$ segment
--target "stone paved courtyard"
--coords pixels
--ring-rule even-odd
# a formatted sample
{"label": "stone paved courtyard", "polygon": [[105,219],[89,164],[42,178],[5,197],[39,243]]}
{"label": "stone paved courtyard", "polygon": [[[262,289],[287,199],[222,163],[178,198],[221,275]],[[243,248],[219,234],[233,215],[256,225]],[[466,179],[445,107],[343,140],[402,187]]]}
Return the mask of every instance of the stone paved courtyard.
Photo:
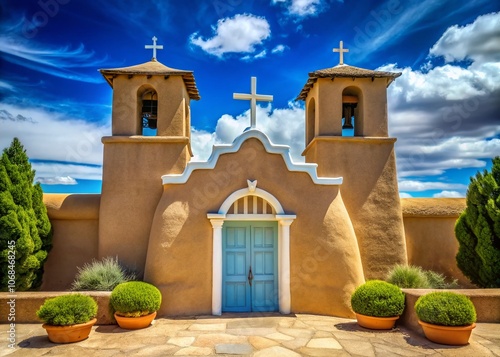
{"label": "stone paved courtyard", "polygon": [[0,356],[171,356],[252,356],[256,357],[337,356],[500,356],[500,324],[479,323],[474,331],[468,346],[454,347],[435,344],[427,340],[422,334],[399,327],[389,331],[373,331],[359,327],[354,320],[323,316],[299,314],[291,316],[254,314],[248,315],[224,315],[218,318],[212,316],[174,319],[157,319],[153,325],[146,329],[132,331],[124,330],[115,325],[94,326],[90,336],[87,340],[75,344],[57,345],[50,342],[41,324],[20,324],[16,326],[17,342],[18,346],[14,349],[8,348],[5,343],[0,350]]}

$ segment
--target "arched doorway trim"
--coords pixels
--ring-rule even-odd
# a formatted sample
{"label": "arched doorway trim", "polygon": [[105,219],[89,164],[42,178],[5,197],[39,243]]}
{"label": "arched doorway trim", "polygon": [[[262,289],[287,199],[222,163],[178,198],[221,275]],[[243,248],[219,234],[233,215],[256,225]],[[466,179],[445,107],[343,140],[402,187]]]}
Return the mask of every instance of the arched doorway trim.
{"label": "arched doorway trim", "polygon": [[[247,180],[248,188],[241,189],[234,192],[228,196],[219,209],[218,213],[210,213],[206,216],[211,222],[213,230],[213,253],[212,296],[212,315],[220,315],[222,311],[222,228],[225,221],[232,220],[242,221],[247,220],[259,221],[266,220],[278,221],[278,293],[279,311],[283,314],[289,314],[291,310],[290,275],[290,227],[297,215],[286,215],[281,204],[273,195],[266,191],[256,187],[257,181],[253,181]],[[268,211],[266,207],[272,208]]]}

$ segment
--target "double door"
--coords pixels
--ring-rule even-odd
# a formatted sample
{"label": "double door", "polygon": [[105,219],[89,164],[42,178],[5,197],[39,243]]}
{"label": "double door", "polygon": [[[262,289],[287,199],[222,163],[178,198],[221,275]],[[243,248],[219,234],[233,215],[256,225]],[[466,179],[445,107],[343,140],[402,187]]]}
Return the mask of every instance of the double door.
{"label": "double door", "polygon": [[223,248],[223,273],[222,310],[226,312],[278,311],[278,303],[277,240],[278,222],[234,222],[230,221],[224,223],[222,240]]}

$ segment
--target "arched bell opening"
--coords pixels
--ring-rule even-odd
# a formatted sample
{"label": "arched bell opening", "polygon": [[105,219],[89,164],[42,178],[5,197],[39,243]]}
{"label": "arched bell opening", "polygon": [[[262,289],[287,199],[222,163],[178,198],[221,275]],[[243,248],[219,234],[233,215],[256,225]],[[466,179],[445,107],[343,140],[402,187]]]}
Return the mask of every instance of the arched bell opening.
{"label": "arched bell opening", "polygon": [[361,94],[360,90],[356,87],[351,86],[344,89],[342,93],[342,136],[356,136],[360,135],[361,119]]}
{"label": "arched bell opening", "polygon": [[157,91],[150,87],[146,87],[139,91],[140,105],[140,118],[142,129],[142,135],[147,136],[157,136],[158,106],[158,96]]}
{"label": "arched bell opening", "polygon": [[311,98],[308,103],[307,106],[307,114],[306,123],[307,121],[306,130],[306,148],[316,135],[316,106],[315,99]]}

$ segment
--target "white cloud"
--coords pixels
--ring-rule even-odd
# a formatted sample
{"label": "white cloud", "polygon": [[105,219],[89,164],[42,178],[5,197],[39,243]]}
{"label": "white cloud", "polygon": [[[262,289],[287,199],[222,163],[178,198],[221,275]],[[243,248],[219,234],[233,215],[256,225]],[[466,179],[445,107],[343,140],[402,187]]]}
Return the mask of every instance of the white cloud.
{"label": "white cloud", "polygon": [[36,181],[42,184],[51,185],[78,185],[77,181],[73,178],[69,176],[65,176],[61,177],[62,176],[57,176],[55,177],[38,177],[37,176]]}
{"label": "white cloud", "polygon": [[439,193],[437,193],[432,196],[435,198],[461,198],[465,197],[465,195],[459,192],[455,191],[446,191],[446,190]]}
{"label": "white cloud", "polygon": [[480,95],[488,94],[496,90],[500,89],[500,63],[486,63],[488,64],[470,66],[466,68],[455,65],[446,64],[446,65],[433,68],[427,72],[423,72],[419,70],[414,70],[410,67],[398,68],[396,64],[390,64],[377,68],[383,71],[402,72],[402,75],[389,87],[389,91],[392,96],[398,100],[403,100],[408,102],[418,100],[461,100]]}
{"label": "white cloud", "polygon": [[441,190],[450,190],[455,189],[466,190],[468,186],[461,184],[456,183],[434,182],[427,182],[412,180],[403,180],[399,182],[399,190],[402,191],[419,192],[423,191],[440,189]]}
{"label": "white cloud", "polygon": [[33,168],[36,172],[36,179],[45,184],[50,184],[51,181],[54,184],[72,184],[73,179],[76,185],[78,179],[93,180],[102,180],[102,166],[98,165],[88,165],[71,163],[49,162],[42,162],[36,161],[31,163]]}
{"label": "white cloud", "polygon": [[248,14],[238,14],[231,18],[220,19],[217,23],[217,25],[212,27],[214,35],[208,39],[204,39],[195,32],[190,37],[190,42],[210,54],[220,57],[227,53],[251,53],[256,51],[256,47],[262,44],[271,34],[270,25],[264,17],[260,17]]}
{"label": "white cloud", "polygon": [[[22,107],[1,103],[0,108],[5,115],[0,116],[0,121],[2,129],[0,139],[0,148],[8,147],[14,137],[19,137],[31,160],[48,161],[62,163],[76,163],[82,165],[102,165],[103,146],[101,142],[101,136],[110,135],[111,130],[109,126],[85,121],[77,118],[65,117],[62,113],[46,111],[35,107]],[[65,176],[82,177],[57,169],[55,175],[53,169],[51,174],[38,174],[43,177]],[[6,118],[18,118],[18,120],[11,120]]]}
{"label": "white cloud", "polygon": [[400,192],[399,194],[400,198],[412,198],[413,196],[411,194],[404,192]]}
{"label": "white cloud", "polygon": [[[495,61],[493,56],[486,56],[487,49],[479,49],[480,57],[474,57],[472,47],[468,45],[471,39],[487,44],[498,40],[498,31],[485,31],[486,20],[500,18],[496,13],[476,18],[474,23],[461,28],[454,26],[450,27],[434,46],[433,53],[456,59],[465,56],[474,60],[466,66],[450,63],[433,67],[427,62],[422,70],[414,70],[408,67],[401,69],[394,63],[379,68],[383,70],[392,71],[401,71],[402,75],[388,88],[388,105],[390,134],[398,138],[396,146],[398,173],[400,177],[425,176],[442,175],[447,169],[464,168],[484,168],[489,159],[500,153],[500,120],[498,112],[498,103],[500,99],[500,57]],[[463,40],[465,51],[460,55],[451,51],[447,46],[452,43],[451,32],[456,40]],[[463,46],[457,42],[456,47]]]}
{"label": "white cloud", "polygon": [[[304,119],[305,115],[304,110],[301,106],[295,103],[289,103],[287,108],[271,110],[271,105],[264,107],[257,105],[257,128],[264,132],[274,144],[280,144],[289,145],[291,148],[290,152],[294,161],[299,162],[304,160],[301,154],[304,149]],[[210,133],[193,129],[192,134],[193,152],[197,161],[206,161],[211,153],[211,146],[217,143],[232,143],[236,137],[240,135],[250,125],[250,110],[247,111],[235,117],[225,114],[220,117],[217,123],[215,133]]]}
{"label": "white cloud", "polygon": [[471,59],[478,63],[500,60],[500,12],[478,16],[473,23],[462,26],[455,25],[448,28],[441,37],[430,50],[430,54],[434,56],[443,56],[447,62],[460,61],[466,59]]}
{"label": "white cloud", "polygon": [[325,0],[273,0],[272,4],[282,3],[286,5],[288,14],[295,16],[301,17],[314,16],[321,12],[325,9],[326,5]]}
{"label": "white cloud", "polygon": [[273,51],[271,51],[273,54],[285,52],[284,51],[289,47],[282,44],[280,44],[278,45],[271,50]]}

